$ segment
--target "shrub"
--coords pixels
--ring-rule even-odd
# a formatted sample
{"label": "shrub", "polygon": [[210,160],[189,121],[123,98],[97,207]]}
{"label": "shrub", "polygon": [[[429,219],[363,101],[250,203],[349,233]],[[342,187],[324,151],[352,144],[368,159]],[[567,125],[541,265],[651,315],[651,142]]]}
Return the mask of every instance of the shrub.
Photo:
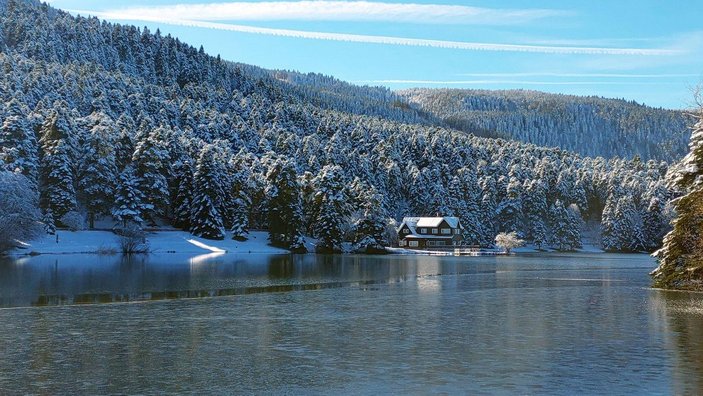
{"label": "shrub", "polygon": [[84,215],[76,211],[68,211],[65,215],[61,217],[60,222],[71,231],[79,231],[85,229],[86,220]]}
{"label": "shrub", "polygon": [[148,241],[146,239],[146,233],[139,227],[133,224],[129,224],[125,227],[116,228],[114,232],[119,235],[120,247],[121,252],[126,255],[133,254],[142,254],[149,253],[150,249]]}

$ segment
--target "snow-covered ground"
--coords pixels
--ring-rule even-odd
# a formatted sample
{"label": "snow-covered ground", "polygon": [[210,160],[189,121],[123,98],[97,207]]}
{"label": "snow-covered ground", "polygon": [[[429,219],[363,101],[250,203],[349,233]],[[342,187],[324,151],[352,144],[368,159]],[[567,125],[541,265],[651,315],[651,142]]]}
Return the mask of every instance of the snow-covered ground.
{"label": "snow-covered ground", "polygon": [[[528,244],[522,247],[511,250],[516,253],[528,253],[551,252],[556,251],[552,249],[538,250],[533,244]],[[587,253],[604,253],[604,251],[599,247],[592,244],[587,243],[584,241],[582,248],[576,250],[576,252]]]}
{"label": "snow-covered ground", "polygon": [[[391,254],[410,255],[419,255],[442,256],[450,256],[455,255],[454,250],[448,250],[444,251],[440,250],[428,250],[410,249],[404,248],[386,247],[386,251]],[[495,249],[483,249],[480,251],[474,252],[470,254],[462,254],[469,256],[494,255],[499,255],[503,254],[502,251]]]}
{"label": "snow-covered ground", "polygon": [[[148,232],[146,236],[150,251],[154,253],[250,253],[285,254],[289,251],[268,245],[268,232],[254,231],[249,234],[249,240],[242,242],[227,238],[220,241],[214,241],[196,237],[185,231],[159,231],[157,232]],[[24,247],[14,249],[9,253],[12,255],[41,254],[66,254],[77,253],[120,252],[119,237],[110,231],[81,231],[73,232],[57,230],[58,242],[55,235],[47,235],[35,240],[25,242]]]}

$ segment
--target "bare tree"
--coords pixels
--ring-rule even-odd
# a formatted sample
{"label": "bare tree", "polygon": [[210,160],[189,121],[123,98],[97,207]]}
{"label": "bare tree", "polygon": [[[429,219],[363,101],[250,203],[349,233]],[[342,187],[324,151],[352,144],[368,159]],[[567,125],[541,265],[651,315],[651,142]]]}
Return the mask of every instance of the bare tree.
{"label": "bare tree", "polygon": [[38,208],[38,195],[26,177],[20,174],[7,171],[0,171],[0,252],[4,252],[18,245],[20,241],[38,236],[42,232],[41,214]]}
{"label": "bare tree", "polygon": [[495,241],[496,245],[501,248],[505,250],[507,254],[510,254],[512,249],[519,247],[524,246],[525,241],[519,238],[516,232],[511,232],[509,233],[501,233],[496,236]]}

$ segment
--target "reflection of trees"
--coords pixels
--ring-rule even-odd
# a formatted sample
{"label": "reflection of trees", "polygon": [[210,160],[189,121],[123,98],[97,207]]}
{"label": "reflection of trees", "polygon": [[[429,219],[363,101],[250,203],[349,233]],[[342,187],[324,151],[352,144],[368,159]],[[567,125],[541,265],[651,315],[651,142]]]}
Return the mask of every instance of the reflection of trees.
{"label": "reflection of trees", "polygon": [[672,394],[703,394],[703,294],[695,293],[654,290],[652,294],[653,309],[664,329],[661,330],[664,335],[666,346],[671,352],[675,359],[672,369]]}
{"label": "reflection of trees", "polygon": [[419,287],[430,291],[442,284],[435,276],[449,274],[483,272],[482,266],[473,261],[471,267],[457,257],[327,255],[270,255],[209,253],[195,256],[174,254],[117,256],[71,255],[54,256],[44,255],[16,260],[0,261],[0,306],[87,304],[148,300],[206,297],[328,288],[393,283],[420,278]]}

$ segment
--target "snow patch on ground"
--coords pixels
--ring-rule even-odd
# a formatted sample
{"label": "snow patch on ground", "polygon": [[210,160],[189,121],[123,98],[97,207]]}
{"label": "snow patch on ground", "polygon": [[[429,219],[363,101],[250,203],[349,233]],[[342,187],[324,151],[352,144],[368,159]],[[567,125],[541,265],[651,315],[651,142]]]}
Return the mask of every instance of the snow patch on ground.
{"label": "snow patch on ground", "polygon": [[[517,253],[529,253],[552,252],[556,252],[556,250],[547,248],[547,249],[538,250],[534,244],[528,244],[522,247],[512,249],[512,252]],[[604,253],[604,251],[599,247],[592,244],[587,243],[583,243],[583,247],[579,249],[576,249],[576,252],[591,253]]]}
{"label": "snow patch on ground", "polygon": [[[410,255],[419,255],[442,256],[452,256],[456,254],[453,250],[444,251],[430,250],[422,250],[401,248],[389,247],[385,247],[386,251],[391,254]],[[494,249],[483,249],[475,253],[474,251],[472,254],[463,254],[461,255],[473,256],[490,255],[503,254],[502,251]]]}
{"label": "snow patch on ground", "polygon": [[[217,254],[230,253],[252,253],[283,254],[290,253],[286,250],[268,245],[268,233],[264,231],[251,231],[248,240],[243,242],[230,239],[228,234],[225,240],[215,241],[196,237],[185,231],[159,231],[155,232],[147,232],[146,237],[151,253],[213,253]],[[10,251],[10,255],[45,254],[97,253],[101,251],[111,251],[120,252],[119,237],[110,231],[82,231],[72,232],[59,230],[56,235],[46,235],[35,240],[23,242],[23,246]]]}

